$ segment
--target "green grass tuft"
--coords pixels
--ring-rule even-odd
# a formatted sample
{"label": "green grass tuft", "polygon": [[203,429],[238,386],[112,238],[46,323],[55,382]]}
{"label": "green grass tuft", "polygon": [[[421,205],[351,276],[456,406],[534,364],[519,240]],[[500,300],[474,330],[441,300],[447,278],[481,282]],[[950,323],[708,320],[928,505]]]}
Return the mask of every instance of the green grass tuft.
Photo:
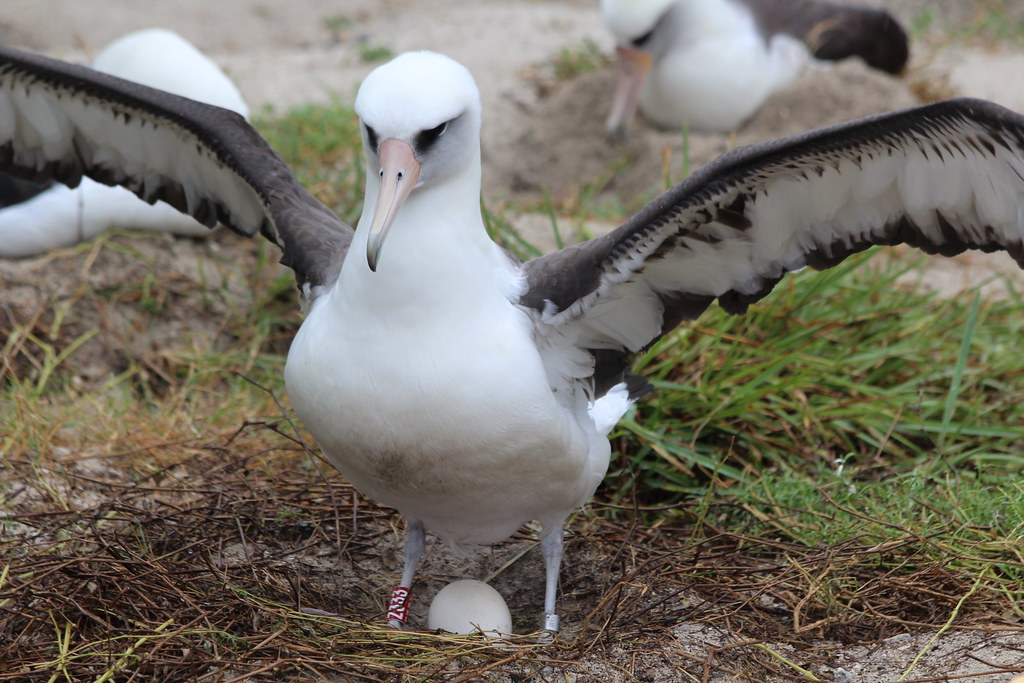
{"label": "green grass tuft", "polygon": [[1022,330],[1018,300],[976,301],[972,297],[945,299],[896,283],[909,269],[907,261],[888,264],[865,254],[824,273],[804,272],[784,280],[767,300],[754,305],[745,316],[731,316],[716,308],[657,343],[633,368],[650,377],[658,390],[655,399],[639,404],[635,416],[623,421],[622,448],[628,453],[645,503],[660,504],[677,500],[682,495],[701,495],[711,474],[746,483],[763,471],[804,472],[843,461],[853,465],[906,471],[917,468],[934,473],[960,468],[1019,473],[1024,467],[1024,404],[1007,397],[1024,395],[1024,383],[1012,345]]}
{"label": "green grass tuft", "polygon": [[610,60],[597,43],[588,39],[577,46],[572,48],[563,48],[545,65],[550,71],[554,79],[558,81],[570,80],[582,74],[591,73],[606,67],[610,64]]}
{"label": "green grass tuft", "polygon": [[280,115],[268,110],[256,117],[254,124],[271,145],[286,161],[309,191],[351,225],[357,220],[362,207],[362,193],[365,175],[365,160],[362,152],[359,124],[351,106],[335,101],[325,105],[311,105],[299,107]]}

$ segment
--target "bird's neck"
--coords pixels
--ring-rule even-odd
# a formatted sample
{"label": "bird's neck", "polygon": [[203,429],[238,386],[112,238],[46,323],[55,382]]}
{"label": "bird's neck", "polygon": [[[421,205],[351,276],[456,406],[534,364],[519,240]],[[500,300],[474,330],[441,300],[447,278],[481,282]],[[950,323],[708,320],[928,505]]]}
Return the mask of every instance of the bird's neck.
{"label": "bird's neck", "polygon": [[372,303],[376,310],[398,313],[404,309],[437,310],[454,306],[492,304],[517,298],[522,285],[520,272],[486,233],[479,204],[480,172],[478,166],[437,185],[414,190],[397,216],[382,249],[376,272],[369,271],[366,258],[367,233],[377,195],[377,178],[368,179],[364,212],[334,292],[350,303],[356,300]]}

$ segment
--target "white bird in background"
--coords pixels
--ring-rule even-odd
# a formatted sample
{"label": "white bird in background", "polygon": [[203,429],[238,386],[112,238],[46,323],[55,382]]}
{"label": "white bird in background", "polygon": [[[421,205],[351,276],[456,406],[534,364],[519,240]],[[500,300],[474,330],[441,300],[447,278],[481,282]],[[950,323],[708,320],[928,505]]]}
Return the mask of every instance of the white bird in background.
{"label": "white bird in background", "polygon": [[619,66],[619,81],[607,123],[609,132],[617,136],[625,135],[638,106],[647,120],[659,127],[679,130],[686,122],[694,129],[717,133],[737,129],[753,116],[770,95],[795,81],[813,60],[838,60],[858,55],[872,67],[895,74],[903,70],[908,58],[907,36],[896,20],[884,10],[834,5],[816,0],[601,0],[602,14],[616,41]]}
{"label": "white bird in background", "polygon": [[388,617],[403,622],[427,528],[451,544],[498,543],[530,519],[541,520],[546,574],[543,627],[557,632],[556,594],[565,518],[592,495],[609,465],[608,431],[647,384],[627,374],[628,358],[686,319],[694,319],[716,299],[728,312],[741,313],[787,273],[807,265],[824,269],[873,244],[909,243],[931,253],[954,254],[969,248],[1008,251],[1024,265],[1024,117],[984,101],[954,100],[845,124],[732,151],[693,174],[605,236],[522,263],[488,239],[480,213],[480,99],[468,70],[444,56],[421,52],[402,55],[368,75],[356,99],[368,166],[363,214],[354,232],[306,191],[260,136],[238,115],[38,56],[0,48],[0,166],[74,184],[82,173],[130,187],[144,197],[164,199],[211,225],[217,218],[241,234],[261,233],[281,247],[309,310],[289,352],[285,378],[294,409],[331,461],[362,492],[401,511],[409,520],[401,585],[393,594]]}
{"label": "white bird in background", "polygon": [[[113,228],[120,227],[196,236],[210,233],[208,228],[164,203],[148,204],[124,188],[107,186],[86,177],[75,190],[62,185],[43,186],[0,176],[0,245],[0,257],[28,257],[59,247],[70,246]],[[178,34],[164,29],[145,29],[128,34],[112,42],[97,55],[91,66],[96,70],[235,111],[247,118],[250,111],[237,88],[219,67]]]}

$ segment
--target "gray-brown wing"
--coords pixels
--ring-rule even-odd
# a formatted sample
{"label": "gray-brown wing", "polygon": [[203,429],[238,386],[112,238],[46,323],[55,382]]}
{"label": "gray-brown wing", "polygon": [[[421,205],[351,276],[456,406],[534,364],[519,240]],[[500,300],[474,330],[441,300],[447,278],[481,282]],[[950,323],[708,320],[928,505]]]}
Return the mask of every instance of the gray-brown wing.
{"label": "gray-brown wing", "polygon": [[908,62],[909,48],[907,35],[894,16],[885,10],[868,7],[834,4],[817,0],[742,0],[751,10],[763,34],[770,36],[781,33],[793,36],[805,42],[818,59],[836,61],[855,56],[862,58],[871,67],[894,74],[900,73]]}
{"label": "gray-brown wing", "polygon": [[246,236],[261,233],[283,249],[282,263],[294,269],[301,292],[310,297],[335,280],[353,230],[303,188],[284,162],[242,117],[231,111],[178,96],[78,66],[0,46],[0,170],[36,181],[54,180],[75,187],[84,175],[110,185],[122,185],[150,203],[161,200],[211,227],[218,221]]}
{"label": "gray-brown wing", "polygon": [[[539,342],[554,350],[552,363],[570,347],[591,350],[599,391],[621,376],[627,354],[643,349],[681,321],[699,316],[716,298],[727,311],[739,313],[767,294],[786,273],[808,266],[823,270],[872,245],[910,244],[932,254],[953,255],[968,249],[1008,251],[1024,268],[1024,117],[992,103],[962,98],[874,117],[731,151],[657,198],[613,233],[525,263],[528,287],[520,302],[534,317]],[[564,377],[584,374],[586,363],[576,358],[574,368],[557,368]]]}

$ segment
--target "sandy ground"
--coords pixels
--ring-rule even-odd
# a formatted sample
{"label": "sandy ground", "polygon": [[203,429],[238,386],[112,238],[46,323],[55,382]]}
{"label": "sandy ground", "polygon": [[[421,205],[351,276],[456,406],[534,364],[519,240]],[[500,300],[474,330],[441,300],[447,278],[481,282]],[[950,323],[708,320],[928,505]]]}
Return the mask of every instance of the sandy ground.
{"label": "sandy ground", "polygon": [[[302,103],[352,99],[357,83],[374,66],[360,59],[363,48],[384,46],[394,52],[424,48],[443,51],[468,65],[478,80],[484,101],[485,200],[496,203],[508,200],[530,203],[546,192],[557,201],[570,203],[621,159],[627,160],[626,169],[600,182],[600,196],[633,205],[662,177],[664,165],[676,170],[682,165],[680,135],[658,132],[642,125],[623,146],[608,146],[602,132],[612,74],[606,69],[564,82],[554,81],[545,65],[562,49],[579,50],[587,40],[608,54],[612,45],[592,0],[510,0],[500,3],[439,0],[418,3],[407,0],[292,0],[287,3],[258,3],[241,0],[172,0],[161,4],[126,1],[7,0],[0,14],[0,41],[82,62],[115,37],[138,28],[161,26],[178,31],[229,71],[252,107],[270,106],[279,111]],[[1008,48],[950,45],[932,35],[928,41],[916,48],[910,72],[902,81],[877,74],[856,63],[810,73],[799,84],[773,98],[759,115],[735,136],[693,134],[688,143],[693,164],[701,164],[729,148],[851,118],[915,104],[924,82],[927,91],[988,97],[1024,111],[1024,55]],[[833,680],[886,681],[901,673],[920,643],[901,640],[876,649],[852,648],[837,656]],[[991,278],[994,272],[1018,270],[1002,257],[971,256],[958,260],[936,259],[927,283],[951,291]],[[976,676],[969,680],[990,683],[1008,680],[970,658],[940,659],[939,655],[916,674]],[[939,653],[977,650],[994,639],[988,634],[959,634],[945,640]],[[691,632],[682,624],[675,636],[683,650],[714,645],[714,632]],[[1021,639],[988,651],[985,659],[1009,665],[1020,660]],[[927,3],[922,0],[894,0],[886,4],[909,24]],[[516,223],[541,241],[547,219],[525,214]],[[942,19],[955,24],[960,18],[954,5]],[[17,268],[27,275],[40,264],[27,262]],[[610,226],[588,225],[590,231]]]}

